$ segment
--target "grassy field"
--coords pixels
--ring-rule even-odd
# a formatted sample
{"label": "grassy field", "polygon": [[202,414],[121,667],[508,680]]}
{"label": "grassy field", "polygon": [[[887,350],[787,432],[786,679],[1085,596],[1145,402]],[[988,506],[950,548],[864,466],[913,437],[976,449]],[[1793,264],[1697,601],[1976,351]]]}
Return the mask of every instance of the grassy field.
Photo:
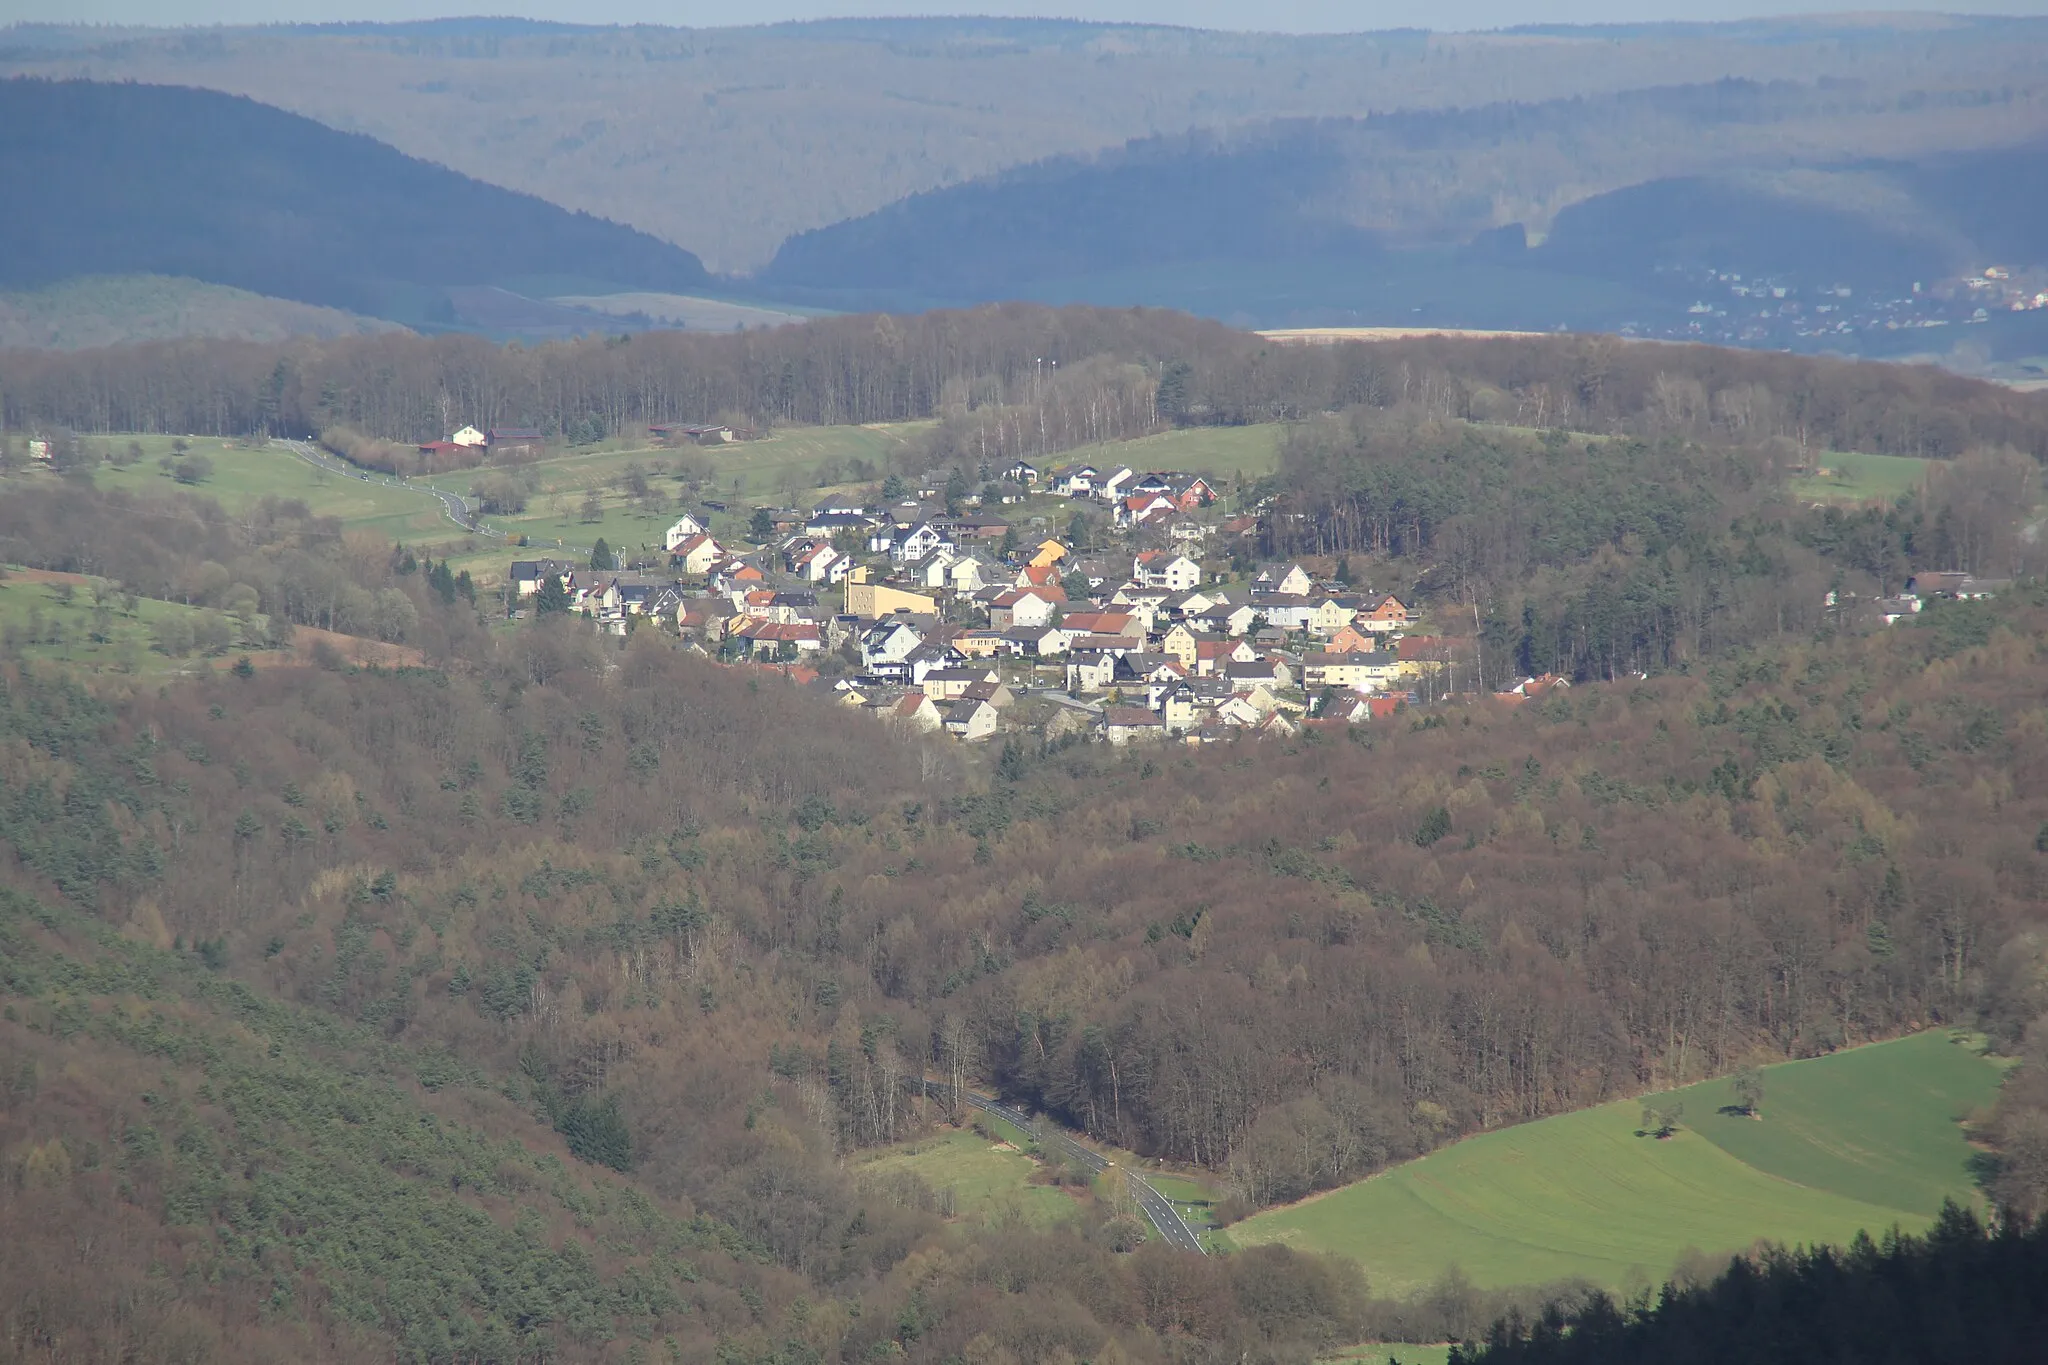
{"label": "grassy field", "polygon": [[[103,607],[96,604],[89,586],[48,581],[18,569],[5,569],[0,577],[0,640],[8,657],[67,665],[86,673],[158,677],[183,671],[215,667],[216,661],[193,655],[170,656],[156,647],[162,631],[182,623],[188,636],[195,624],[221,614],[179,604],[136,598],[131,609],[120,596],[109,597]],[[234,633],[230,655],[256,652],[241,644],[241,630],[233,618],[222,618]]]}
{"label": "grassy field", "polygon": [[1815,458],[1815,473],[1791,480],[1788,486],[1793,495],[1803,501],[1856,504],[1873,501],[1891,502],[1921,485],[1927,461],[1918,458],[1833,451]]}
{"label": "grassy field", "polygon": [[1639,1136],[1641,1104],[1621,1102],[1478,1136],[1349,1187],[1247,1220],[1230,1230],[1238,1245],[1275,1241],[1345,1253],[1360,1261],[1377,1292],[1398,1294],[1423,1286],[1456,1263],[1479,1285],[1498,1286],[1580,1276],[1615,1288],[1664,1276],[1688,1248],[1718,1256],[1764,1239],[1790,1243],[1844,1242],[1861,1230],[1924,1226],[1945,1195],[1972,1201],[1971,1150],[1956,1120],[1992,1101],[2001,1066],[1941,1032],[1767,1069],[1761,1122],[1733,1112],[1728,1082],[1710,1082],[1667,1097],[1684,1103],[1683,1128],[1668,1141]]}
{"label": "grassy field", "polygon": [[1036,1163],[1020,1150],[996,1146],[976,1133],[949,1132],[888,1148],[858,1161],[853,1168],[856,1176],[880,1176],[899,1169],[913,1172],[935,1190],[952,1190],[956,1216],[966,1220],[992,1222],[1020,1221],[1027,1225],[1046,1226],[1074,1217],[1077,1207],[1074,1197],[1052,1187],[1027,1183]]}
{"label": "grassy field", "polygon": [[231,511],[238,511],[265,496],[301,499],[318,514],[339,518],[347,527],[410,543],[446,539],[458,533],[432,498],[422,493],[336,475],[316,467],[281,445],[249,449],[216,439],[197,438],[188,442],[192,453],[203,455],[213,464],[213,474],[194,486],[179,484],[157,466],[157,459],[171,453],[171,437],[106,437],[111,448],[124,448],[132,440],[144,447],[143,461],[123,468],[104,464],[94,470],[94,483],[101,488],[124,489],[144,497],[186,492],[215,498]]}
{"label": "grassy field", "polygon": [[1320,1365],[1390,1365],[1447,1365],[1450,1344],[1376,1343],[1349,1348],[1339,1353],[1321,1358]]}

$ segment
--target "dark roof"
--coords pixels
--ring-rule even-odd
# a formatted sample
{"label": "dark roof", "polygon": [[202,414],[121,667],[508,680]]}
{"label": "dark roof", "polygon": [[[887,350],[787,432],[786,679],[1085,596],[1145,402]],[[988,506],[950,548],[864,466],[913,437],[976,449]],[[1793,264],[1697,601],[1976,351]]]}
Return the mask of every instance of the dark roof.
{"label": "dark roof", "polygon": [[515,441],[526,442],[537,442],[543,439],[542,433],[537,429],[518,427],[493,427],[487,433],[487,440],[491,442]]}

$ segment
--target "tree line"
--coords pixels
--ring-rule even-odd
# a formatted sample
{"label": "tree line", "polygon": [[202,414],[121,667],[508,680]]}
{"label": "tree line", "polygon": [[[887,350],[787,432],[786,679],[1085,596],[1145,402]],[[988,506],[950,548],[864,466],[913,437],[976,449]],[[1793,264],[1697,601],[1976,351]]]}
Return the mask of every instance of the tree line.
{"label": "tree line", "polygon": [[364,439],[413,444],[446,437],[458,425],[536,427],[553,434],[629,433],[645,425],[732,413],[758,424],[830,424],[951,418],[955,448],[1058,449],[1172,425],[1289,421],[1360,407],[1548,429],[1785,445],[1788,466],[1840,449],[1948,459],[1975,448],[2010,447],[2037,458],[2048,456],[2048,400],[1928,368],[1620,341],[1604,337],[1426,338],[1331,346],[1285,346],[1189,316],[1158,311],[1011,304],[910,316],[846,316],[747,334],[650,333],[521,347],[468,336],[389,335],[273,344],[188,339],[72,353],[0,352],[0,424],[9,429],[290,435],[305,438],[342,426]]}

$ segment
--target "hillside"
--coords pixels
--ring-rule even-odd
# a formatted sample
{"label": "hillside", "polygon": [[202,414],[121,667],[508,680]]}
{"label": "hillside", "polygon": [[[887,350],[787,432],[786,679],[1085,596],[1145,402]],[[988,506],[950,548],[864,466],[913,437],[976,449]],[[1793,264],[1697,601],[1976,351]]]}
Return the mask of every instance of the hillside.
{"label": "hillside", "polygon": [[145,274],[179,276],[375,316],[434,313],[436,292],[448,286],[490,284],[518,276],[553,275],[616,280],[620,285],[685,292],[705,282],[703,268],[688,253],[639,233],[414,160],[365,136],[343,133],[243,98],[174,87],[18,80],[0,81],[0,179],[41,188],[33,212],[9,213],[0,223],[0,286],[34,288],[81,276]]}
{"label": "hillside", "polygon": [[[1957,1120],[1988,1109],[2003,1073],[1997,1065],[1939,1032],[1765,1069],[1761,1123],[1739,1113],[1726,1079],[1643,1100],[1620,1102],[1476,1137],[1307,1202],[1259,1214],[1230,1230],[1239,1246],[1273,1242],[1356,1257],[1383,1293],[1421,1288],[1456,1266],[1483,1288],[1581,1278],[1615,1291],[1662,1283],[1682,1260],[1713,1262],[1763,1239],[1788,1244],[1848,1244],[1860,1230],[1879,1238],[1894,1225],[1921,1231],[1948,1200],[1977,1203],[1971,1146]],[[1683,1128],[1661,1142],[1642,1132],[1641,1104],[1683,1107]]]}
{"label": "hillside", "polygon": [[200,337],[266,342],[297,336],[332,338],[394,330],[394,324],[315,305],[267,297],[227,286],[160,276],[97,276],[73,278],[38,290],[0,295],[0,346],[71,350],[140,341]]}
{"label": "hillside", "polygon": [[[1644,87],[1722,82],[1831,82],[1835,96],[1897,95],[1902,106],[1896,134],[1856,150],[1895,155],[1917,147],[1990,145],[2017,135],[1983,130],[2028,113],[2044,67],[2040,21],[2005,19],[1815,20],[1430,35],[1418,31],[1300,36],[1016,19],[833,20],[732,29],[570,26],[495,20],[167,31],[62,28],[9,30],[4,71],[199,86],[250,96],[482,179],[630,225],[695,251],[722,273],[758,270],[790,235],[861,217],[904,198],[1063,154],[1090,154],[1137,140],[1288,118],[1320,119],[1596,97]],[[1423,158],[1417,167],[1439,183],[1433,202],[1450,223],[1466,224],[1501,198],[1506,217],[1538,228],[1562,202],[1624,182],[1582,184],[1569,160],[1493,169],[1503,188],[1466,182],[1465,171]],[[1646,139],[1640,181],[1685,158],[1693,137]],[[1852,150],[1826,140],[1799,155]]]}

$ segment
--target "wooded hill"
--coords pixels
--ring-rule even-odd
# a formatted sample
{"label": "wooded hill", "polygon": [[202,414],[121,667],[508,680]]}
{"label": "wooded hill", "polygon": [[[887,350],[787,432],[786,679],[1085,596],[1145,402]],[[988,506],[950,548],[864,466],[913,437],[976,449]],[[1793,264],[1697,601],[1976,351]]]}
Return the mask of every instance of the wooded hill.
{"label": "wooded hill", "polygon": [[2048,458],[2048,399],[1936,370],[1575,336],[1489,339],[1429,337],[1355,345],[1291,347],[1179,313],[1012,304],[913,316],[848,316],[742,335],[655,333],[508,348],[468,336],[366,338],[264,345],[195,340],[71,353],[0,352],[0,423],[8,428],[311,436],[338,423],[377,437],[411,442],[445,437],[449,412],[481,424],[630,433],[645,425],[729,412],[755,423],[835,424],[911,420],[1025,405],[1045,411],[1048,452],[1137,431],[1107,432],[1088,415],[1098,388],[1145,388],[1148,426],[1294,421],[1358,406],[1546,429],[1790,442],[1794,461],[1831,448],[1946,459],[1977,446],[2005,446]]}
{"label": "wooded hill", "polygon": [[663,290],[699,288],[707,278],[695,256],[646,235],[415,160],[361,134],[347,134],[244,98],[164,86],[14,79],[0,82],[0,176],[13,185],[38,187],[31,208],[0,220],[0,286],[36,287],[78,276],[137,274],[182,276],[371,315],[430,311],[439,287],[491,283],[523,275],[571,275]]}
{"label": "wooded hill", "polygon": [[[1021,19],[949,18],[837,21],[737,29],[603,28],[478,19],[413,24],[107,31],[63,27],[8,31],[7,71],[199,86],[240,94],[388,142],[409,155],[647,231],[697,252],[722,273],[757,271],[790,235],[867,215],[901,199],[1060,155],[1094,153],[1140,139],[1291,118],[1322,119],[1608,96],[1623,91],[1724,81],[1825,83],[1845,109],[1896,96],[1902,105],[1879,141],[1865,140],[1854,117],[1805,127],[1795,144],[1800,159],[1996,146],[2013,139],[2004,121],[2041,88],[2043,30],[2039,20],[1999,18],[1864,18],[1432,35],[1418,31],[1301,36]],[[1735,128],[1642,121],[1638,149],[1603,136],[1559,159],[1535,139],[1499,156],[1476,149],[1410,158],[1415,177],[1390,201],[1386,175],[1368,176],[1380,209],[1469,236],[1470,226],[1521,221],[1540,231],[1563,202],[1692,166],[1690,148],[1745,136]],[[1788,148],[1772,144],[1763,164],[1780,166]]]}
{"label": "wooded hill", "polygon": [[[1896,90],[1727,81],[1516,105],[1253,125],[1138,141],[1096,156],[1057,158],[906,199],[864,217],[791,237],[760,279],[881,307],[889,300],[963,302],[1022,297],[1114,300],[1099,290],[1165,288],[1177,265],[1233,298],[1216,280],[1306,261],[1347,283],[1363,272],[1456,274],[1489,267],[1483,287],[1447,289],[1453,314],[1429,319],[1475,327],[1613,327],[1643,305],[1682,309],[1696,299],[1697,279],[1659,276],[1658,267],[1686,267],[1907,295],[1913,286],[1992,263],[2048,260],[2039,224],[2048,122],[2027,96],[1906,95]],[[1976,152],[1972,139],[2033,142],[2029,151]],[[1404,248],[1467,246],[1466,256],[1410,256]],[[1587,287],[1590,280],[1628,286],[1627,296]]]}

